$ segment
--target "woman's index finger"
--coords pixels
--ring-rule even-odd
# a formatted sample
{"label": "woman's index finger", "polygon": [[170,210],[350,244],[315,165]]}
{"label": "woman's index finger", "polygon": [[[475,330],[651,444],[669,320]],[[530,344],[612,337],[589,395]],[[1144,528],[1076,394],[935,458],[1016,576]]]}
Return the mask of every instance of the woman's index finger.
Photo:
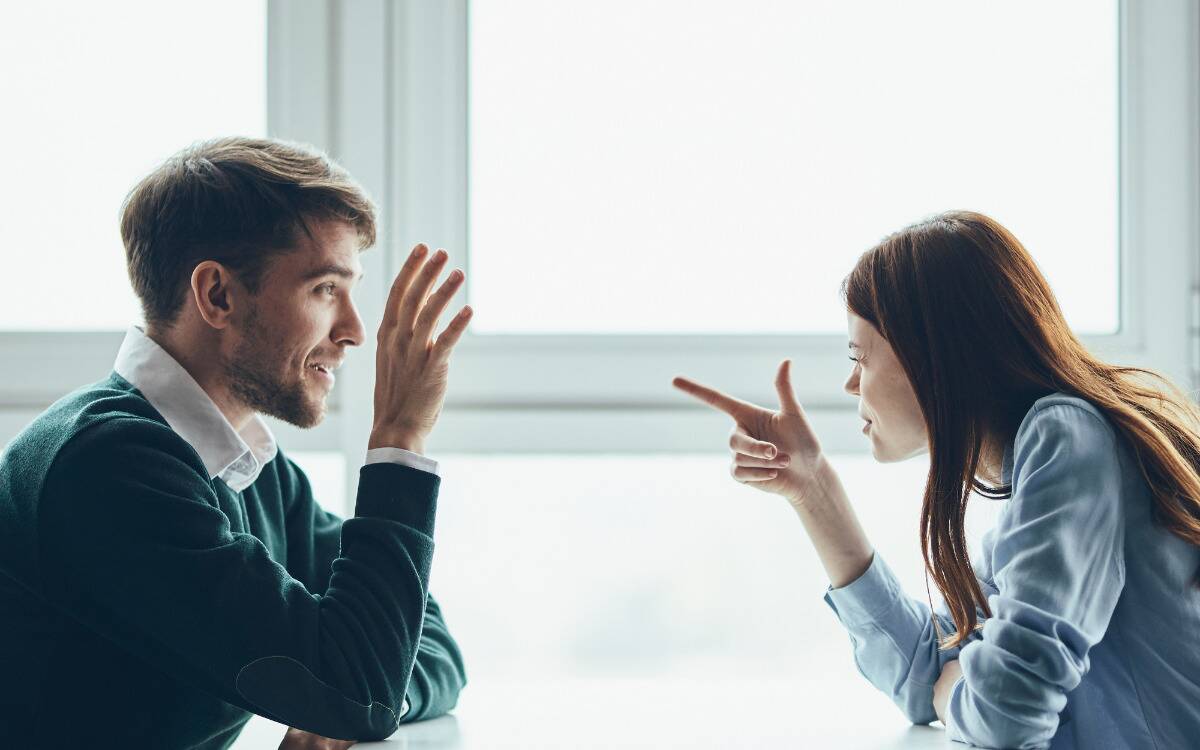
{"label": "woman's index finger", "polygon": [[675,377],[672,382],[675,387],[738,420],[744,418],[749,411],[757,409],[754,405],[695,382],[685,377]]}

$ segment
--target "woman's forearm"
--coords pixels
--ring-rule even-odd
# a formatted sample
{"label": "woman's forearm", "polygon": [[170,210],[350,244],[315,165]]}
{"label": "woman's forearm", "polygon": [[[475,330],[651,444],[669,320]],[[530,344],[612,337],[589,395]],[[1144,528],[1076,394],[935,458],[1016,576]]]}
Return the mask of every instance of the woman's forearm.
{"label": "woman's forearm", "polygon": [[811,488],[804,496],[791,501],[792,506],[800,518],[809,537],[834,588],[840,588],[859,578],[869,568],[873,555],[873,549],[853,509],[839,477],[823,457],[814,474]]}

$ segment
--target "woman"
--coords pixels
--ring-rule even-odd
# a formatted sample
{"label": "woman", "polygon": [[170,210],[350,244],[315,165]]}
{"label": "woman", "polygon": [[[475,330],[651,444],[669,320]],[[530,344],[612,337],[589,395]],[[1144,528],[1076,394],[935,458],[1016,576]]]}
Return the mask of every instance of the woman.
{"label": "woman", "polygon": [[[1105,364],[1089,354],[1070,331],[1045,280],[1022,245],[996,221],[976,213],[950,212],[900,231],[863,255],[844,284],[853,368],[844,389],[856,396],[876,460],[895,461],[929,451],[930,468],[921,511],[920,534],[926,567],[947,602],[939,611],[902,593],[895,577],[864,535],[841,483],[794,397],[786,360],[776,376],[780,410],[765,410],[679,377],[674,385],[734,417],[732,474],[738,481],[786,497],[799,515],[831,580],[826,599],[850,634],[860,671],[918,724],[942,719],[950,738],[986,747],[1052,748],[1200,748],[1200,433],[1200,414],[1176,388],[1146,370]],[[1006,501],[997,525],[986,534],[974,567],[968,557],[963,522],[970,491]]]}

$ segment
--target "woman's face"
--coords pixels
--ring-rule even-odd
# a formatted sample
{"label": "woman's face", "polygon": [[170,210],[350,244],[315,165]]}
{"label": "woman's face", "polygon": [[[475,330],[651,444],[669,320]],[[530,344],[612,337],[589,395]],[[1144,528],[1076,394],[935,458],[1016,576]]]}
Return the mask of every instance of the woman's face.
{"label": "woman's face", "polygon": [[854,363],[853,369],[844,387],[848,393],[859,397],[859,415],[864,421],[864,430],[871,442],[873,456],[880,462],[896,462],[926,452],[928,448],[928,433],[917,399],[907,376],[892,347],[871,324],[852,312],[848,312],[849,354]]}

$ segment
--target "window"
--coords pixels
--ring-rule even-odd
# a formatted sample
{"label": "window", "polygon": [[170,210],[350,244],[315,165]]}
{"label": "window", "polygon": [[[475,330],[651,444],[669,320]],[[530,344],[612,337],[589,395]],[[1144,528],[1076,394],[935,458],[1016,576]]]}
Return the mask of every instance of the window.
{"label": "window", "polygon": [[[141,310],[130,287],[119,229],[119,209],[128,191],[164,158],[195,141],[226,135],[264,136],[267,132],[268,74],[267,0],[218,0],[203,7],[132,0],[115,9],[101,4],[22,4],[5,9],[0,29],[0,96],[23,113],[0,122],[10,176],[0,187],[0,238],[10,284],[0,301],[0,348],[8,361],[22,363],[0,373],[0,443],[5,443],[50,402],[79,386],[102,378],[108,373],[127,325],[141,322]],[[287,446],[321,448],[310,435],[301,435]]]}
{"label": "window", "polygon": [[[1177,155],[1193,151],[1191,12],[1117,2],[990,6],[947,2],[819,4],[622,3],[597,5],[479,1],[397,8],[395,159],[391,193],[398,228],[392,264],[417,240],[449,248],[465,261],[474,321],[459,354],[450,406],[480,426],[497,410],[580,409],[602,420],[623,408],[631,417],[689,419],[668,381],[682,372],[759,402],[772,400],[771,374],[784,356],[796,359],[798,397],[812,409],[846,413],[844,321],[837,288],[859,252],[903,225],[954,206],[983,210],[1004,221],[1033,252],[1084,342],[1112,360],[1155,367],[1184,383],[1191,375],[1186,350],[1194,236],[1191,219],[1196,167]],[[578,429],[559,443],[564,452],[595,442],[595,432]],[[671,449],[701,450],[686,434]],[[449,447],[473,444],[465,432]]]}
{"label": "window", "polygon": [[[858,251],[884,233],[947,205],[973,204],[1009,223],[1040,260],[1084,341],[1113,360],[1159,368],[1184,383],[1191,376],[1188,346],[1197,166],[1178,155],[1194,152],[1195,46],[1189,9],[1106,2],[1045,7],[925,2],[894,8],[885,3],[723,6],[704,3],[582,5],[564,18],[564,4],[456,2],[393,4],[235,4],[240,21],[209,30],[203,17],[176,24],[171,10],[149,5],[104,35],[79,35],[113,22],[97,11],[10,10],[9,34],[49,24],[64,30],[57,46],[86,48],[92,39],[126,39],[72,76],[49,64],[65,92],[89,83],[79,102],[119,101],[117,77],[139,69],[135,47],[178,80],[193,81],[200,50],[182,27],[223,44],[212,74],[192,83],[193,99],[172,100],[184,86],[153,85],[157,107],[141,106],[116,134],[103,135],[114,119],[99,105],[87,110],[88,138],[146,147],[117,166],[84,173],[126,176],[55,199],[77,211],[109,211],[109,219],[50,223],[41,202],[10,195],[1,204],[39,220],[3,222],[7,248],[55,246],[23,260],[21,280],[0,309],[0,347],[31,368],[0,371],[0,428],[5,429],[82,382],[103,376],[134,309],[114,232],[120,197],[157,158],[196,137],[263,128],[263,101],[269,103],[269,133],[323,146],[366,185],[381,207],[384,230],[377,250],[363,256],[369,280],[359,295],[365,321],[377,321],[398,260],[417,240],[448,248],[467,271],[476,318],[455,359],[455,376],[438,440],[442,451],[621,451],[633,441],[654,451],[703,451],[712,445],[702,417],[668,385],[681,372],[759,402],[773,399],[770,377],[781,358],[795,358],[798,394],[838,449],[858,446],[856,431],[835,426],[853,405],[840,390],[846,371],[837,286]],[[360,451],[370,417],[370,399],[343,398],[372,388],[370,343],[345,369],[327,428],[297,438],[307,449]],[[1003,112],[980,116],[974,96],[942,96],[872,132],[864,124],[875,94],[889,112],[933,89],[962,90],[968,70]],[[54,97],[30,98],[34,66],[20,64],[5,93],[54,113]],[[173,111],[188,130],[134,137],[149,109]],[[13,141],[34,142],[21,123],[81,121],[69,113],[0,125]],[[712,272],[714,254],[734,252],[752,276]],[[618,282],[617,230],[631,234],[620,250],[643,261]],[[885,64],[869,56],[894,49],[893,36],[911,40],[915,49]],[[716,66],[714,26],[726,30],[732,59]],[[217,89],[230,95],[198,115],[188,108]],[[172,28],[172,48],[193,54],[163,57],[160,28]],[[548,190],[562,168],[570,169],[570,189]],[[2,54],[51,54],[7,43]],[[963,169],[965,150],[977,156],[978,170]],[[521,44],[498,44],[506,34],[520,34]],[[29,239],[31,224],[55,228]],[[743,228],[754,242],[732,242]],[[958,150],[931,154],[943,142]]]}
{"label": "window", "polygon": [[791,3],[634,2],[582,3],[477,0],[469,5],[469,183],[470,292],[476,333],[646,334],[843,334],[846,325],[837,289],[860,253],[894,230],[948,208],[968,208],[992,215],[1014,231],[1041,263],[1076,331],[1103,334],[1118,330],[1118,18],[1116,2],[1006,3],[909,2]]}
{"label": "window", "polygon": [[15,108],[0,124],[8,175],[0,189],[0,202],[7,216],[0,224],[0,243],[11,263],[9,291],[0,297],[0,330],[121,330],[140,318],[140,309],[128,283],[118,223],[121,201],[134,184],[167,156],[194,141],[225,134],[264,136],[266,129],[266,3],[223,0],[206,4],[202,13],[194,6],[138,0],[121,4],[121,13],[104,4],[24,3],[7,8],[0,29],[0,97]]}

